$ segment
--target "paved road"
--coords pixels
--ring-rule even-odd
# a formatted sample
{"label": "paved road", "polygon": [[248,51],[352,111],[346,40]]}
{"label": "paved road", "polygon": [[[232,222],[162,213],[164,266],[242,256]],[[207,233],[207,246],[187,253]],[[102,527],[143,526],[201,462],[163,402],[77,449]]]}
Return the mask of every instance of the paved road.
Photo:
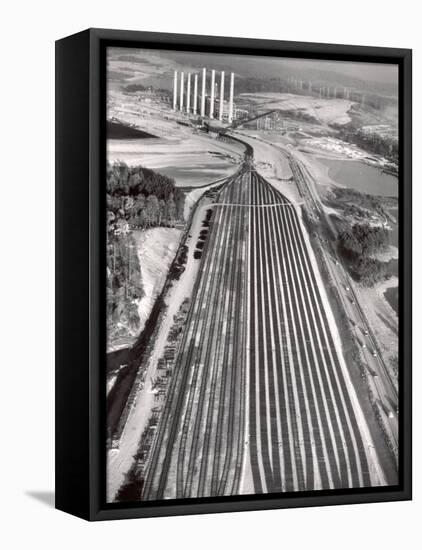
{"label": "paved road", "polygon": [[[360,303],[359,293],[337,254],[331,236],[320,250],[325,256],[326,264],[337,286],[343,307],[348,316],[357,341],[362,348],[364,362],[367,369],[369,387],[374,396],[378,412],[398,463],[398,445],[399,441],[398,424],[398,399],[397,382],[393,380],[386,364],[375,334]],[[318,185],[306,166],[289,150],[280,144],[275,144],[264,139],[255,137],[252,139],[263,143],[267,146],[277,150],[288,159],[293,176],[303,198],[308,207],[316,213],[324,224],[329,228],[333,236],[337,234],[337,230],[323,207],[318,191]],[[327,252],[327,248],[331,248],[331,252]]]}
{"label": "paved road", "polygon": [[[331,254],[326,253],[326,263],[333,279],[337,284],[344,309],[348,316],[357,341],[362,348],[365,364],[367,368],[371,390],[374,394],[383,423],[397,456],[399,438],[398,429],[398,393],[394,382],[385,363],[375,336],[362,308],[352,280],[339,260],[331,242],[326,243],[332,247]],[[326,214],[316,189],[316,184],[306,167],[293,157],[291,153],[287,153],[289,157],[291,167],[295,178],[304,191],[309,193],[313,205],[319,216],[323,218],[335,236],[337,232],[331,220]]]}
{"label": "paved road", "polygon": [[[367,444],[361,430],[362,418],[357,415],[359,408],[352,398],[349,378],[333,336],[299,221],[294,206],[276,209],[255,209],[251,212],[250,253],[251,286],[250,305],[251,314],[250,345],[251,400],[250,425],[251,442],[250,449],[255,490],[265,492],[329,488],[366,486],[371,484],[367,454]],[[251,187],[252,202],[263,203],[288,200],[271,187],[262,177],[258,176],[255,185]]]}
{"label": "paved road", "polygon": [[217,198],[185,329],[157,434],[146,472],[143,500],[237,494],[246,463],[250,464],[255,493],[366,486],[379,482],[374,477],[374,453],[370,454],[367,429],[328,321],[325,307],[294,206],[256,172],[249,157],[236,174],[228,179]]}

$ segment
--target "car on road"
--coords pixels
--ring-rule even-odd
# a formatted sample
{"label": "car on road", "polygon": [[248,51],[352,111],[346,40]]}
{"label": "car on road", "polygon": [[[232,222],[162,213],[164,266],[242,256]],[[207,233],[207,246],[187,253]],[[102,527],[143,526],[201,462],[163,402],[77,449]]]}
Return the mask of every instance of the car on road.
{"label": "car on road", "polygon": [[378,373],[374,370],[368,365],[366,365],[366,367],[369,372],[373,378],[378,378]]}

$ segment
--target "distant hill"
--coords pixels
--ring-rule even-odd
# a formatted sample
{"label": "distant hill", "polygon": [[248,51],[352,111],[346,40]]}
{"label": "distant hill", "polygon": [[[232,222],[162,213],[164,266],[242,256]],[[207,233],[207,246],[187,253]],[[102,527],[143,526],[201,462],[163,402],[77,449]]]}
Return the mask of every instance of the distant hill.
{"label": "distant hill", "polygon": [[377,79],[377,72],[385,72],[385,67],[379,67],[375,64],[370,68],[374,78],[368,77],[368,64],[349,63],[333,62],[321,62],[314,60],[273,58],[263,57],[257,61],[248,56],[240,56],[209,54],[200,54],[188,52],[167,52],[160,52],[163,58],[171,59],[181,65],[191,66],[200,68],[202,65],[219,70],[233,71],[239,76],[259,79],[284,78],[291,77],[306,80],[311,80],[323,85],[351,87],[356,90],[390,96],[396,96],[398,92],[398,82],[394,77],[388,81]]}
{"label": "distant hill", "polygon": [[302,80],[306,90],[310,81],[314,87],[324,86],[335,87],[341,92],[344,87],[353,92],[374,96],[372,103],[385,105],[398,100],[398,71],[396,66],[385,64],[346,62],[319,60],[248,56],[221,54],[171,51],[166,50],[116,49],[109,50],[108,66],[110,79],[125,89],[129,86],[150,86],[171,92],[173,88],[173,69],[181,71],[199,74],[204,66],[208,68],[207,89],[209,89],[210,70],[234,72],[236,76],[235,95],[244,92],[261,92],[286,91],[285,84],[288,79]]}

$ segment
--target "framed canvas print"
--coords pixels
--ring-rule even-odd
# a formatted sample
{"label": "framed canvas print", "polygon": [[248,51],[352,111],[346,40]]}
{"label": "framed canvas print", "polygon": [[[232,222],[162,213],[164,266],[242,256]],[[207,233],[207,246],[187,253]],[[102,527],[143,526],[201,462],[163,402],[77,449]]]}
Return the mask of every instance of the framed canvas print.
{"label": "framed canvas print", "polygon": [[56,42],[56,209],[57,215],[56,504],[59,509],[92,520],[411,499],[411,50],[91,29]]}

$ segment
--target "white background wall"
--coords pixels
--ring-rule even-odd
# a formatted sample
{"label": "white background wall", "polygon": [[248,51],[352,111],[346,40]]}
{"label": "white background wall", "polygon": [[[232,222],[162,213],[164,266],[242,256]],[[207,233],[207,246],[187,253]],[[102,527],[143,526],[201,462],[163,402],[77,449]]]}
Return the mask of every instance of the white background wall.
{"label": "white background wall", "polygon": [[[413,0],[392,1],[388,0],[309,0],[244,2],[183,0],[124,0],[18,1],[1,3],[0,117],[1,161],[0,180],[1,280],[0,293],[2,352],[1,360],[0,434],[0,508],[1,539],[3,548],[83,549],[88,548],[246,548],[379,549],[418,548],[421,540],[421,398],[420,352],[415,348],[414,375],[415,400],[414,423],[415,500],[411,502],[216,515],[89,524],[59,512],[46,505],[54,485],[53,437],[54,299],[54,40],[89,27],[105,27],[129,29],[402,47],[414,48],[414,122],[414,201],[421,205],[420,175],[421,131],[421,32],[418,3]],[[418,245],[422,237],[420,220],[415,213],[415,340],[419,338],[421,328],[417,313],[421,305]]]}

